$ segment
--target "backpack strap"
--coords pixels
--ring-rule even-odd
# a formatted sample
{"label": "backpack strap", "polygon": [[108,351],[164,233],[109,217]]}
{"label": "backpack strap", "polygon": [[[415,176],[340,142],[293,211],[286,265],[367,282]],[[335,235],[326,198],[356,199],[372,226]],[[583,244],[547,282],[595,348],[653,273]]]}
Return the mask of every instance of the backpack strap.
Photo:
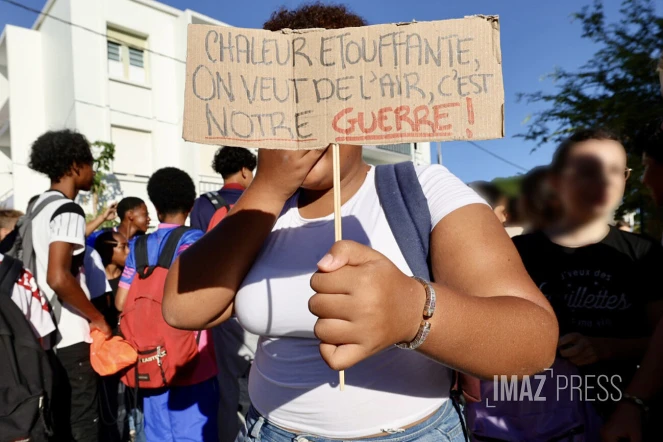
{"label": "backpack strap", "polygon": [[27,212],[30,218],[33,219],[44,209],[53,202],[63,199],[67,199],[65,196],[58,194],[52,195],[46,198],[38,205],[35,202],[29,207]]}
{"label": "backpack strap", "polygon": [[[432,227],[430,211],[427,200],[420,183],[413,162],[408,162],[376,166],[375,176],[377,194],[389,225],[401,252],[414,275],[429,281],[433,281],[430,253],[430,239]],[[463,396],[460,372],[452,370],[452,378],[450,396],[454,407],[459,416],[465,439],[470,440],[461,407]]]}
{"label": "backpack strap", "polygon": [[414,275],[427,280],[431,280],[432,276],[430,260],[430,247],[431,219],[428,203],[420,183],[413,162],[408,162],[376,166],[375,175],[377,194],[390,228],[407,263]]}
{"label": "backpack strap", "polygon": [[2,261],[0,264],[0,296],[8,295],[10,298],[13,293],[14,286],[21,274],[23,267],[21,261],[15,259],[10,256],[4,255]]}
{"label": "backpack strap", "polygon": [[230,212],[230,206],[221,195],[219,192],[208,192],[203,195],[214,207],[215,212],[224,206]]}
{"label": "backpack strap", "polygon": [[148,241],[148,235],[144,235],[137,238],[135,242],[134,255],[136,263],[136,272],[140,279],[144,279],[150,276],[153,270],[149,264],[149,259],[147,243]]}
{"label": "backpack strap", "polygon": [[165,269],[169,269],[177,251],[179,243],[184,234],[193,229],[186,226],[181,226],[172,230],[167,236],[163,247],[159,255],[157,266]]}

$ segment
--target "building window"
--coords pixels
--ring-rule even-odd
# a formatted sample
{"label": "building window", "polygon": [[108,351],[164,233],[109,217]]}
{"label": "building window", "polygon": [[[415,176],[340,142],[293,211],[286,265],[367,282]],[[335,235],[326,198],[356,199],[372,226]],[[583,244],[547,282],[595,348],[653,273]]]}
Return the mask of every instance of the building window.
{"label": "building window", "polygon": [[109,28],[107,31],[107,46],[108,74],[110,78],[114,78],[126,80],[137,83],[144,84],[148,83],[148,68],[145,53],[147,42],[145,38],[139,37],[123,32]]}

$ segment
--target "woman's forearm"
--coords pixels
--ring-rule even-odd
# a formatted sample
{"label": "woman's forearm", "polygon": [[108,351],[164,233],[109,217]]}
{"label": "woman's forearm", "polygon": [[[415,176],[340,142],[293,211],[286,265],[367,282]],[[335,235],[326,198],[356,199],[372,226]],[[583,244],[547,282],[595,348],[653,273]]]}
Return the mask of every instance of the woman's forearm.
{"label": "woman's forearm", "polygon": [[478,377],[492,380],[493,375],[529,375],[542,371],[554,361],[556,343],[558,338],[557,323],[553,313],[526,299],[512,296],[479,297],[463,295],[438,284],[433,284],[437,293],[437,307],[436,312],[431,320],[431,330],[426,342],[418,349],[423,353],[453,368]]}
{"label": "woman's forearm", "polygon": [[211,231],[181,254],[171,267],[166,281],[163,304],[163,314],[167,322],[174,327],[188,329],[201,329],[214,325],[220,321],[224,312],[228,310],[239,287],[261,249],[285,203],[284,199],[255,182],[245,192],[223,221]]}

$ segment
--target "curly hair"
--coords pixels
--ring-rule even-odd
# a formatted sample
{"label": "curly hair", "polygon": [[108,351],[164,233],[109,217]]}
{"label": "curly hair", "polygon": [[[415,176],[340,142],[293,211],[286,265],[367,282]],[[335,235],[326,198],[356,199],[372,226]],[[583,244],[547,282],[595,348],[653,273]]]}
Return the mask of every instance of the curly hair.
{"label": "curly hair", "polygon": [[301,5],[295,9],[289,10],[285,6],[272,13],[269,19],[264,23],[263,28],[270,31],[278,31],[284,29],[305,29],[312,28],[339,29],[349,27],[359,27],[367,25],[367,22],[360,16],[352,12],[344,5],[324,4],[320,2],[315,2]]}
{"label": "curly hair", "polygon": [[126,213],[129,211],[136,209],[145,203],[143,200],[137,197],[126,197],[119,202],[117,206],[117,213],[120,220],[124,220]]}
{"label": "curly hair", "polygon": [[150,178],[147,185],[147,191],[150,199],[158,212],[163,215],[169,215],[190,212],[193,206],[196,196],[195,186],[190,176],[185,172],[177,168],[171,167],[165,167],[154,172]]}
{"label": "curly hair", "polygon": [[59,182],[63,177],[67,175],[74,166],[92,165],[94,160],[89,144],[86,138],[81,134],[68,129],[57,131],[49,131],[40,136],[32,145],[30,156],[29,167],[37,172],[47,175],[52,182]]}
{"label": "curly hair", "polygon": [[212,168],[225,179],[239,172],[244,168],[251,170],[254,170],[257,164],[256,156],[245,148],[225,146],[216,151],[212,164]]}

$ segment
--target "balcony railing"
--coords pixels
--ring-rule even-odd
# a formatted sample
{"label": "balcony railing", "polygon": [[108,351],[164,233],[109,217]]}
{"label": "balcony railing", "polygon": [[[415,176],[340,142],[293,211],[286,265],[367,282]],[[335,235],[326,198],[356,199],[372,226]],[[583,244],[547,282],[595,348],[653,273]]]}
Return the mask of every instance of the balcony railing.
{"label": "balcony railing", "polygon": [[395,144],[383,145],[375,146],[379,149],[388,151],[404,155],[411,157],[411,153],[412,145],[409,143],[401,143],[399,144]]}

